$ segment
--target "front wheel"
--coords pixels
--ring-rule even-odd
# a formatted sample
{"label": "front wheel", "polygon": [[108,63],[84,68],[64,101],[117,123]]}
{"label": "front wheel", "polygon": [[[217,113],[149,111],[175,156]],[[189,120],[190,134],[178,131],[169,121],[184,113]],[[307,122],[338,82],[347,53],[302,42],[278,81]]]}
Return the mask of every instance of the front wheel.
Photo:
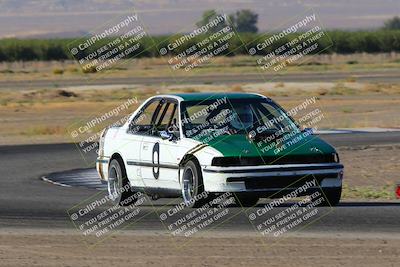
{"label": "front wheel", "polygon": [[204,191],[204,188],[202,176],[200,168],[197,163],[191,160],[186,163],[183,171],[182,184],[182,196],[186,206],[190,208],[196,208],[201,206],[207,202],[208,197],[208,193]]}
{"label": "front wheel", "polygon": [[322,202],[320,206],[337,206],[340,200],[341,196],[342,188],[337,188],[333,189],[328,189],[323,191],[324,197],[323,195],[324,200]]}
{"label": "front wheel", "polygon": [[109,198],[117,204],[121,206],[127,206],[133,204],[135,201],[135,196],[131,189],[126,173],[125,168],[121,160],[113,159],[109,165],[108,180],[108,188]]}

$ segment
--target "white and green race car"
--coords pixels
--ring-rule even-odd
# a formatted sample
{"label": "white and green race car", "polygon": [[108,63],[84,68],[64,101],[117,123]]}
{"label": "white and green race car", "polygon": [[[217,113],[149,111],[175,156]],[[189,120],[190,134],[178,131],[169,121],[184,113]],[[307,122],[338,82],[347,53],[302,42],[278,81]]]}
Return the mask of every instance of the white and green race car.
{"label": "white and green race car", "polygon": [[299,181],[313,180],[318,182],[309,187],[305,195],[319,189],[323,190],[327,203],[334,206],[340,201],[343,173],[343,165],[339,163],[339,156],[333,147],[308,131],[301,131],[296,123],[282,108],[269,98],[258,94],[238,93],[195,93],[185,94],[157,95],[146,100],[130,117],[124,125],[105,129],[100,137],[99,152],[96,167],[102,181],[108,183],[109,197],[122,204],[136,192],[143,192],[155,198],[164,197],[182,197],[187,206],[192,207],[201,205],[203,193],[215,195],[231,191],[242,206],[251,206],[256,204],[260,197],[279,197],[299,186]]}

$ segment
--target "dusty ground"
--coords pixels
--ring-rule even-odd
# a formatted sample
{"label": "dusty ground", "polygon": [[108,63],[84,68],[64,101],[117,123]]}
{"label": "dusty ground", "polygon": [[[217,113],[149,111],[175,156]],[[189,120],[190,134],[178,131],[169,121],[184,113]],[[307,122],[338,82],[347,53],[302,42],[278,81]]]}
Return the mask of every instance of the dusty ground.
{"label": "dusty ground", "polygon": [[352,148],[347,148],[343,147],[338,149],[341,156],[341,160],[345,165],[346,181],[349,185],[354,186],[380,185],[382,186],[386,185],[382,181],[386,181],[387,185],[391,184],[399,180],[400,166],[400,144],[388,145]]}
{"label": "dusty ground", "polygon": [[345,199],[394,199],[395,185],[399,181],[400,165],[400,144],[392,144],[394,145],[389,145],[362,147],[351,148],[343,147],[338,148],[338,152],[340,153],[341,160],[345,167],[345,171],[344,188],[342,198]]}
{"label": "dusty ground", "polygon": [[[189,242],[180,238],[172,238],[163,234],[148,234],[141,232],[123,232],[93,247],[88,247],[84,245],[77,234],[69,230],[48,232],[44,230],[2,230],[0,234],[0,266],[148,266],[326,266],[397,266],[400,259],[400,241],[399,237],[343,236],[338,235],[324,236],[314,235],[281,238],[277,240],[265,240],[260,237],[246,234],[215,235],[211,236],[195,237]],[[180,247],[183,240],[186,244]]]}
{"label": "dusty ground", "polygon": [[[166,86],[161,88],[145,87],[134,87],[130,88],[112,87],[97,89],[81,87],[62,89],[47,89],[31,91],[3,91],[0,97],[0,121],[2,125],[0,132],[0,144],[46,143],[53,142],[72,142],[68,132],[72,124],[80,121],[84,123],[94,117],[101,116],[103,112],[110,111],[130,98],[135,98],[138,102],[131,105],[117,116],[113,117],[102,126],[106,127],[123,116],[132,112],[149,97],[157,94],[179,92],[219,91],[240,92],[257,92],[271,97],[288,110],[302,103],[312,97],[316,97],[317,101],[315,105],[308,108],[307,113],[313,109],[319,108],[325,117],[314,126],[321,128],[385,127],[400,127],[400,85],[384,84],[363,84],[355,82],[346,83],[273,83],[225,86],[208,85]],[[296,120],[307,112],[302,112],[295,116]]]}

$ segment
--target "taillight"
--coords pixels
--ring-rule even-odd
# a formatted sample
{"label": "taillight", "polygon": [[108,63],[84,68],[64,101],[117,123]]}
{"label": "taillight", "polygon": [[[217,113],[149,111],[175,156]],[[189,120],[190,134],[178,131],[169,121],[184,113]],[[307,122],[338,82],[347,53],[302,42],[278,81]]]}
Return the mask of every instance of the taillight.
{"label": "taillight", "polygon": [[396,198],[399,199],[400,199],[400,184],[397,184],[396,187]]}

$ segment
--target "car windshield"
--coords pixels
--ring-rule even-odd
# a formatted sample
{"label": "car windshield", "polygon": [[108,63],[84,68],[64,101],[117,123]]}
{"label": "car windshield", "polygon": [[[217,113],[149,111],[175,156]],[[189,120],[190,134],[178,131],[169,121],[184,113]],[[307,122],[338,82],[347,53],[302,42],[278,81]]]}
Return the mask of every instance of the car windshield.
{"label": "car windshield", "polygon": [[279,131],[283,133],[291,132],[299,128],[292,119],[288,116],[284,110],[271,100],[266,98],[232,99],[226,97],[222,97],[217,99],[197,101],[184,101],[181,106],[182,122],[184,135],[189,138],[201,138],[201,136],[214,135],[247,134],[251,132],[258,134],[270,134]]}

